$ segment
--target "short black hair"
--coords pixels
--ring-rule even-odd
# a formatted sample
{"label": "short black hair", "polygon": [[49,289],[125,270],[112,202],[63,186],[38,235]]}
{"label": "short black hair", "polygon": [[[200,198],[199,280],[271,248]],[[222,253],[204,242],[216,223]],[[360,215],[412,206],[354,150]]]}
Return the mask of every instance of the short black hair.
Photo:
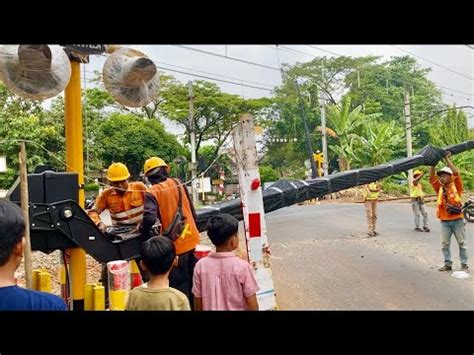
{"label": "short black hair", "polygon": [[171,240],[162,236],[157,236],[149,239],[142,244],[141,255],[142,260],[152,275],[159,275],[164,274],[169,271],[173,264],[176,254],[175,246]]}
{"label": "short black hair", "polygon": [[25,222],[20,208],[15,204],[7,200],[0,199],[0,266],[5,265],[12,253],[14,248],[23,238],[25,231]]}
{"label": "short black hair", "polygon": [[220,214],[210,218],[207,223],[206,230],[209,237],[211,241],[215,246],[219,246],[224,244],[234,235],[238,233],[238,227],[239,223],[237,219],[231,215],[227,214]]}
{"label": "short black hair", "polygon": [[166,180],[169,176],[168,172],[166,167],[157,167],[152,170],[146,174],[145,174],[149,182],[153,184],[156,184]]}

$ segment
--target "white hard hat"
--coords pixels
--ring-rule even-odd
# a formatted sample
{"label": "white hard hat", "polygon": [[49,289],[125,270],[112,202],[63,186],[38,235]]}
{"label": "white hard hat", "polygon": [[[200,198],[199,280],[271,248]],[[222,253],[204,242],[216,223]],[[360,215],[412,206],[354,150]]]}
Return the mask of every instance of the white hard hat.
{"label": "white hard hat", "polygon": [[445,167],[443,168],[437,172],[437,175],[440,175],[442,173],[446,173],[452,175],[453,173],[453,172],[449,167]]}

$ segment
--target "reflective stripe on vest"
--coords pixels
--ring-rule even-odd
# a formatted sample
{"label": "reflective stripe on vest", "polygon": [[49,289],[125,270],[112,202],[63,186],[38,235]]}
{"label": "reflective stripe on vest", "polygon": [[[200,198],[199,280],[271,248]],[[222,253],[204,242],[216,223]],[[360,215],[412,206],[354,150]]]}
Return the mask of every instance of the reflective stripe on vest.
{"label": "reflective stripe on vest", "polygon": [[144,205],[137,207],[129,210],[127,211],[116,213],[110,213],[111,218],[113,219],[117,219],[117,220],[121,219],[134,217],[134,215],[141,214],[143,214],[144,210]]}
{"label": "reflective stripe on vest", "polygon": [[[447,202],[450,204],[460,204],[462,201],[460,196],[454,183],[451,183],[447,193]],[[443,205],[444,200],[443,197],[444,188],[442,185],[438,193],[437,205],[439,206]]]}

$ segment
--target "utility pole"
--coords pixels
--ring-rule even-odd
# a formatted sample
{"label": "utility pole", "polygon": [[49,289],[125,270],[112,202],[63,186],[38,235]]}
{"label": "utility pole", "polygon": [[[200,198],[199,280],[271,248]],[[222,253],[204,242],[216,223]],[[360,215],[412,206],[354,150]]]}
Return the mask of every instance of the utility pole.
{"label": "utility pole", "polygon": [[317,177],[317,169],[316,164],[314,160],[312,147],[310,139],[309,130],[308,128],[306,115],[300,93],[299,86],[297,80],[295,80],[295,85],[296,87],[299,100],[300,106],[302,113],[303,122],[304,122],[305,131],[308,155],[309,160],[310,160],[312,172],[312,177],[313,179]]}
{"label": "utility pole", "polygon": [[25,223],[25,238],[24,257],[25,279],[27,288],[33,289],[32,274],[32,257],[31,250],[29,214],[29,199],[27,175],[26,155],[26,151],[25,142],[21,140],[20,144],[21,148],[19,158],[20,166],[21,202],[21,206]]}
{"label": "utility pole", "polygon": [[193,90],[193,82],[188,80],[189,102],[189,106],[190,128],[190,140],[191,148],[192,182],[191,186],[192,190],[192,197],[194,206],[196,206],[198,202],[198,193],[195,187],[196,177],[196,146],[195,131],[194,112],[193,99],[194,101]]}
{"label": "utility pole", "polygon": [[328,169],[327,142],[326,122],[325,115],[325,100],[324,93],[321,89],[321,120],[322,132],[323,160],[323,168],[324,176],[328,176]]}
{"label": "utility pole", "polygon": [[[408,90],[405,90],[404,110],[405,112],[406,135],[407,145],[407,157],[411,157],[412,155],[412,134],[411,125],[410,102],[410,96]],[[409,191],[411,194],[411,184],[413,180],[413,171],[411,168],[408,172],[408,183]]]}

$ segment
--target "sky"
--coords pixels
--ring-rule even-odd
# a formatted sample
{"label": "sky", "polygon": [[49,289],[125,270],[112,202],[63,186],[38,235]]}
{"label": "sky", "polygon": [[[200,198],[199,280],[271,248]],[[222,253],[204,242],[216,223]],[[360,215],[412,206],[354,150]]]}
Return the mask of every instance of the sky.
{"label": "sky", "polygon": [[[174,70],[231,81],[238,85],[215,81],[223,91],[249,98],[271,96],[271,89],[281,84],[280,72],[274,68],[279,68],[280,64],[310,61],[315,56],[333,57],[337,55],[353,56],[354,57],[372,55],[388,58],[393,56],[414,55],[420,66],[432,68],[428,76],[442,91],[442,96],[445,103],[461,106],[474,106],[474,46],[471,48],[466,45],[316,45],[280,45],[278,51],[276,45],[132,45],[125,45],[145,52],[157,64],[161,72],[171,74],[177,79],[183,82],[202,79],[212,81],[208,79],[171,71]],[[86,66],[86,79],[92,78],[94,70],[101,71],[106,58],[102,56],[91,56],[91,61]],[[466,109],[470,127],[474,127],[474,109]],[[170,122],[164,122],[168,129],[178,135],[182,131]],[[226,55],[240,60],[257,63],[262,66],[258,66],[222,57]],[[199,51],[207,51],[218,55],[212,55]],[[242,86],[241,84],[259,87],[255,88]]]}

